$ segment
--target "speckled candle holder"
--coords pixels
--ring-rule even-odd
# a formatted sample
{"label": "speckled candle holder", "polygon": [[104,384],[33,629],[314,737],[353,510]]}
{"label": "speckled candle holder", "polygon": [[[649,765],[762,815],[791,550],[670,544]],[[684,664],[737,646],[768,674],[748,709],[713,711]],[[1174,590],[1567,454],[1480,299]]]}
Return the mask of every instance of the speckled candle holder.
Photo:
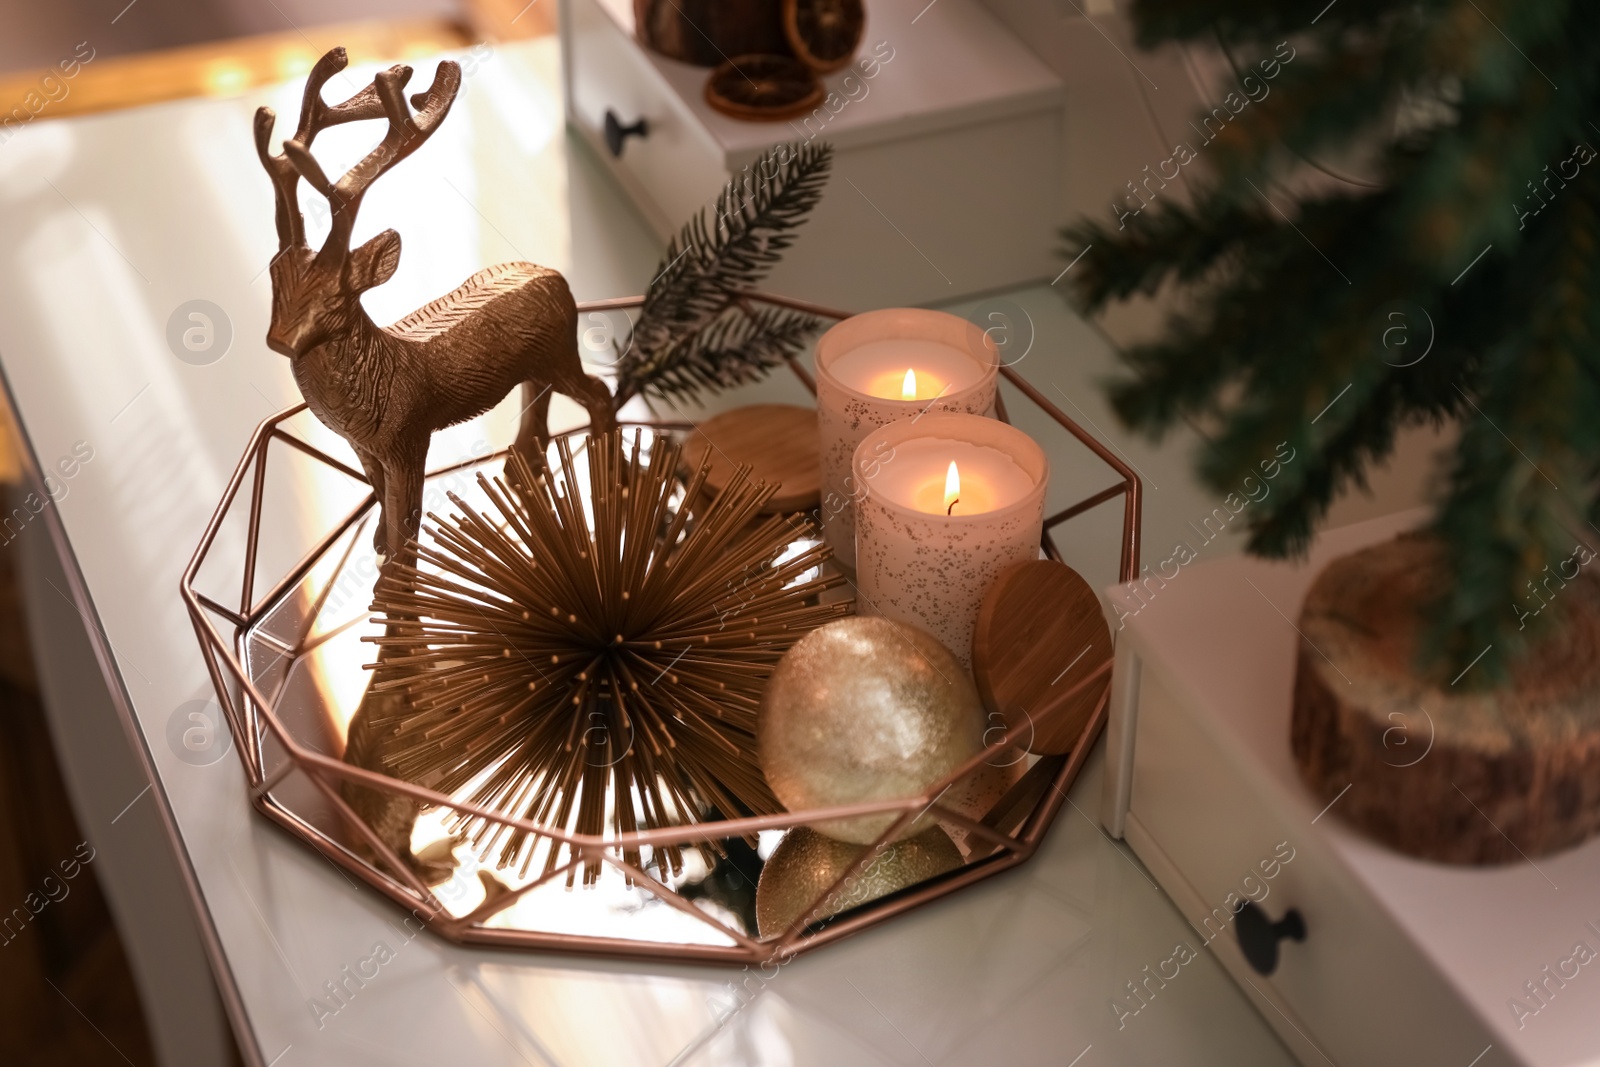
{"label": "speckled candle holder", "polygon": [[[897,307],[853,315],[828,330],[817,343],[816,376],[822,486],[820,512],[824,536],[838,563],[851,570],[855,565],[855,526],[854,503],[860,492],[850,464],[858,447],[868,434],[897,420],[915,418],[927,412],[948,411],[984,415],[993,413],[999,353],[993,339],[975,324],[946,312]],[[936,397],[910,400],[877,396],[841,378],[837,371],[840,360],[864,346],[885,341],[921,341],[953,350],[971,361],[971,377]]]}
{"label": "speckled candle holder", "polygon": [[[1001,573],[1013,565],[1039,558],[1049,466],[1040,446],[1019,429],[997,420],[969,414],[937,413],[884,426],[866,436],[853,456],[854,475],[863,491],[856,499],[857,612],[913,623],[932,633],[970,668],[973,636],[982,599]],[[1014,463],[1025,484],[1020,491],[999,501],[993,509],[967,515],[930,513],[912,506],[904,488],[910,479],[908,469],[895,470],[896,462],[905,463],[912,446],[946,444],[950,451],[991,450]],[[941,464],[914,477],[943,477]]]}

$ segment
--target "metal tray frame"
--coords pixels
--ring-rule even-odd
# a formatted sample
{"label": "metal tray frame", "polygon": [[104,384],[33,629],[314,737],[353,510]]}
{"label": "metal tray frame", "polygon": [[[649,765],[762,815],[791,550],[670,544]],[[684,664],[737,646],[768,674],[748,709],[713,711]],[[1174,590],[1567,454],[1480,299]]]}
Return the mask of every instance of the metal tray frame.
{"label": "metal tray frame", "polygon": [[[376,505],[371,492],[261,597],[254,596],[267,466],[275,444],[292,448],[364,484],[364,474],[283,429],[283,423],[306,409],[301,403],[261,422],[245,451],[179,585],[248,780],[251,802],[261,814],[404,908],[438,934],[453,942],[667,960],[752,964],[792,958],[1023,863],[1036,851],[1106,721],[1112,660],[1108,658],[1073,688],[1101,687],[1090,722],[1070,754],[1041,758],[979,823],[936,802],[946,786],[1023,741],[1003,737],[918,797],[679,826],[604,837],[579,835],[513,818],[337,760],[303,745],[285,726],[245,665],[244,642],[338,541]],[[763,941],[732,929],[616,853],[623,844],[650,846],[726,838],[854,815],[894,813],[899,816],[878,841],[887,842],[908,822],[929,811],[990,846],[988,854],[946,874],[822,921],[812,918],[845,882],[870,864],[878,849],[870,848],[783,935]],[[568,863],[465,916],[456,917],[343,801],[336,785],[342,778],[518,828],[569,846]],[[614,866],[673,907],[705,922],[733,942],[729,945],[680,944],[491,927],[485,921],[529,891],[565,873],[587,856]],[[1045,518],[1041,548],[1052,559],[1061,560],[1051,531],[1089,510],[1122,496],[1119,581],[1132,581],[1139,572],[1141,484],[1136,472],[1008,366],[999,375],[1103,463],[1118,478],[1113,484]],[[248,480],[248,528],[237,607],[230,607],[198,591],[196,580]],[[274,788],[297,772],[305,777],[380,858],[371,864],[273,798]],[[840,320],[849,314],[772,294],[756,293],[748,299]],[[285,654],[289,666],[334,634],[309,635],[321,602],[309,614],[306,628]],[[636,309],[642,296],[579,304],[580,313]],[[671,431],[692,429],[688,421],[622,419],[622,424]],[[430,480],[487,461],[502,452],[429,471]],[[287,757],[270,769],[262,741],[270,735]],[[803,366],[791,359],[790,368],[813,395],[816,385]],[[997,396],[997,417],[1009,421],[1002,397]]]}

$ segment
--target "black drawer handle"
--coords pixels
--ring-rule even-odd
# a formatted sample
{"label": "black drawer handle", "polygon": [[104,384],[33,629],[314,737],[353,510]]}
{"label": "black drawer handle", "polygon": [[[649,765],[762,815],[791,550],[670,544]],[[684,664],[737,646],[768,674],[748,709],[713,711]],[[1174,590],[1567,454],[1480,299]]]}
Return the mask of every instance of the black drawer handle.
{"label": "black drawer handle", "polygon": [[1235,922],[1238,941],[1245,959],[1256,972],[1264,976],[1272,975],[1277,966],[1279,941],[1286,938],[1298,942],[1304,942],[1307,934],[1306,924],[1298,911],[1291,908],[1278,922],[1271,922],[1264,910],[1252,902],[1246,902],[1237,913]]}
{"label": "black drawer handle", "polygon": [[624,125],[614,111],[608,108],[604,117],[604,140],[614,158],[622,155],[627,137],[631,136],[646,137],[649,131],[647,119],[641,118],[630,125]]}

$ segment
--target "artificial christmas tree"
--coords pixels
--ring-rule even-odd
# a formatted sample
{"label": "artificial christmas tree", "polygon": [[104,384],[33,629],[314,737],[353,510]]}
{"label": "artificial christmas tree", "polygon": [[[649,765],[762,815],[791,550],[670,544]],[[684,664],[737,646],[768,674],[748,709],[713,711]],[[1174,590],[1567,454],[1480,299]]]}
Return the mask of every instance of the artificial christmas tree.
{"label": "artificial christmas tree", "polygon": [[[1600,458],[1600,304],[1592,300],[1600,267],[1600,187],[1593,172],[1600,135],[1600,9],[1568,0],[1347,0],[1291,7],[1254,0],[1135,0],[1132,9],[1141,45],[1216,44],[1232,71],[1216,108],[1190,125],[1195,136],[1145,171],[1105,216],[1067,229],[1068,280],[1084,310],[1174,286],[1184,295],[1160,339],[1125,352],[1131,373],[1111,385],[1114,405],[1128,425],[1155,434],[1187,418],[1218,427],[1199,470],[1220,491],[1236,486],[1285,440],[1298,456],[1247,516],[1250,551],[1276,557],[1300,552],[1335,494],[1392,451],[1397,430],[1411,424],[1457,422],[1460,440],[1446,457],[1419,565],[1438,580],[1414,584],[1407,643],[1415,700],[1444,718],[1435,760],[1467,759],[1517,803],[1533,804],[1544,759],[1589,752],[1577,774],[1600,775],[1600,707],[1563,703],[1563,724],[1525,716],[1523,695],[1545,678],[1568,686],[1594,662],[1582,589],[1563,593],[1600,544],[1597,462]],[[1351,753],[1390,742],[1381,720],[1315,732],[1344,751],[1301,754],[1301,767],[1315,788],[1359,762]],[[1476,685],[1494,729],[1470,739],[1449,702]],[[1506,773],[1511,748],[1523,770]]]}
{"label": "artificial christmas tree", "polygon": [[[1588,167],[1600,138],[1600,8],[1559,0],[1438,0],[1419,3],[1337,0],[1310,25],[1301,7],[1230,0],[1139,0],[1133,7],[1142,45],[1216,38],[1242,72],[1235,101],[1256,95],[1245,56],[1276,57],[1285,41],[1295,58],[1279,65],[1270,93],[1224,124],[1210,118],[1174,157],[1200,156],[1208,176],[1187,167],[1192,203],[1125,201],[1138,215],[1082,223],[1067,230],[1069,259],[1089,250],[1067,277],[1087,311],[1174,280],[1192,287],[1198,299],[1171,320],[1164,339],[1127,352],[1133,376],[1114,384],[1115,406],[1129,425],[1157,433],[1184,417],[1220,415],[1224,425],[1200,463],[1203,477],[1218,488],[1234,485],[1286,438],[1302,456],[1250,516],[1251,551],[1277,556],[1299,551],[1336,491],[1390,451],[1398,427],[1459,418],[1461,435],[1434,523],[1456,579],[1438,595],[1440,634],[1457,670],[1490,643],[1508,654],[1542,629],[1522,617],[1549,600],[1542,584],[1579,541],[1597,545],[1595,480],[1600,452],[1600,304],[1592,303],[1600,260],[1600,186]],[[1511,656],[1494,656],[1485,674],[1503,671]],[[1430,320],[1434,344],[1419,359]]]}

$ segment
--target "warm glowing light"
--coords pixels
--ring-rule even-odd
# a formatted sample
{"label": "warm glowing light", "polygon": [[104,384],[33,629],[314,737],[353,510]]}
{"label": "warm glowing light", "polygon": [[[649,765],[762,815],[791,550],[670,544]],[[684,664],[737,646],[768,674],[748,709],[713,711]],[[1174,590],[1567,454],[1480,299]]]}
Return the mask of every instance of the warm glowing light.
{"label": "warm glowing light", "polygon": [[315,53],[300,47],[280,49],[275,56],[275,72],[278,79],[286,81],[303,77],[311,70],[317,57]]}
{"label": "warm glowing light", "polygon": [[241,92],[251,84],[252,78],[250,70],[240,63],[227,59],[222,59],[211,64],[205,69],[203,77],[207,92],[211,95],[226,96]]}
{"label": "warm glowing light", "polygon": [[961,486],[959,473],[956,462],[951,461],[946,474],[944,494],[944,504],[947,514],[960,497]]}
{"label": "warm glowing light", "polygon": [[905,363],[897,361],[874,372],[869,379],[861,375],[848,384],[855,388],[854,381],[864,381],[859,388],[870,396],[886,400],[908,403],[942,396],[953,388],[953,383],[940,376],[937,371],[924,366],[906,368]]}

